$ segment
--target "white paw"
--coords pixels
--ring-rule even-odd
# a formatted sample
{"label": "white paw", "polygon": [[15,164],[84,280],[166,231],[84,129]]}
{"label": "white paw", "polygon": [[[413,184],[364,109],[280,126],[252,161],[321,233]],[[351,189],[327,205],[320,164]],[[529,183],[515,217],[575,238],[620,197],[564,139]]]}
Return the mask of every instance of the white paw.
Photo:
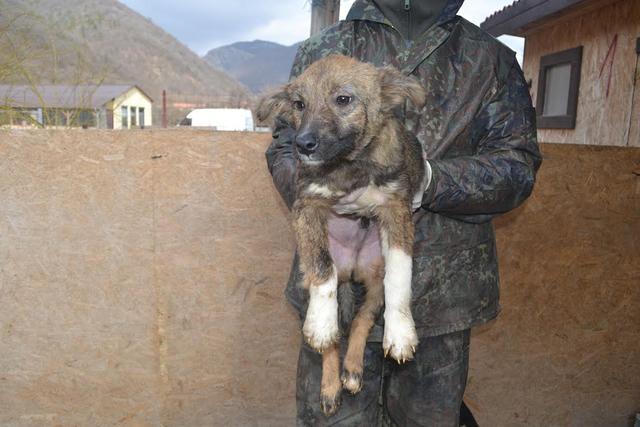
{"label": "white paw", "polygon": [[310,309],[307,313],[303,328],[303,334],[308,344],[314,349],[321,353],[331,345],[338,340],[339,334],[337,314],[337,303],[335,309],[335,314],[319,311],[312,311],[310,304]]}
{"label": "white paw", "polygon": [[391,311],[387,310],[384,315],[385,321],[383,344],[385,355],[389,355],[399,363],[402,363],[413,358],[418,341],[414,323],[410,311],[406,313],[398,310]]}
{"label": "white paw", "polygon": [[334,268],[334,273],[328,281],[320,285],[312,285],[309,290],[310,298],[306,316],[303,328],[303,334],[309,345],[317,351],[322,352],[339,339],[338,314],[337,287],[337,274]]}

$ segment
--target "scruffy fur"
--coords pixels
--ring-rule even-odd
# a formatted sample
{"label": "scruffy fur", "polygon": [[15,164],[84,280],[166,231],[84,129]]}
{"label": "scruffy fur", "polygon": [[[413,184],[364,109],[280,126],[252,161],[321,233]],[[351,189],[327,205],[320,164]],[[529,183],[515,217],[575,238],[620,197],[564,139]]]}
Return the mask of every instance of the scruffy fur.
{"label": "scruffy fur", "polygon": [[[323,354],[323,373],[321,389],[322,410],[329,416],[339,407],[341,388],[356,394],[362,386],[363,358],[367,337],[381,308],[385,304],[385,334],[383,345],[386,354],[401,362],[411,359],[418,342],[410,309],[411,263],[414,234],[412,218],[412,197],[420,188],[425,173],[420,143],[405,128],[398,115],[408,101],[419,107],[424,104],[424,91],[416,80],[391,67],[379,68],[340,55],[331,55],[312,64],[304,73],[277,92],[261,100],[257,111],[258,119],[263,121],[278,117],[288,123],[295,131],[294,144],[298,161],[297,196],[293,208],[293,226],[297,240],[304,286],[311,296],[302,334],[310,345]],[[338,346],[337,303],[337,285],[352,279],[365,285],[366,297],[351,325],[349,341],[341,378]],[[367,188],[360,200],[366,200],[366,207],[348,214],[361,217],[361,231],[341,237],[340,230],[331,232],[329,223],[337,218],[332,208],[342,197],[362,188]]]}

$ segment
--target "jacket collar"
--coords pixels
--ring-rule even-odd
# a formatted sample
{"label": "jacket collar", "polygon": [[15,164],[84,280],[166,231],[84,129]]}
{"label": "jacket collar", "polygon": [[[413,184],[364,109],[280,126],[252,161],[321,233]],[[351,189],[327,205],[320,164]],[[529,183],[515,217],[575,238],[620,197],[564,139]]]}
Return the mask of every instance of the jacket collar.
{"label": "jacket collar", "polygon": [[[363,20],[377,22],[392,26],[391,22],[385,17],[372,0],[355,0],[345,20]],[[454,18],[464,2],[464,0],[450,0],[441,13],[439,17],[434,25],[440,25]]]}
{"label": "jacket collar", "polygon": [[[405,74],[410,74],[427,58],[440,46],[447,40],[450,34],[450,30],[445,28],[443,24],[453,19],[465,0],[450,0],[443,10],[435,24],[414,42],[399,49],[396,60],[398,61],[397,68],[401,69]],[[356,0],[353,5],[348,14],[346,20],[356,21],[361,20],[382,23],[394,28],[390,21],[385,17],[372,0]],[[401,38],[398,33],[398,41]]]}

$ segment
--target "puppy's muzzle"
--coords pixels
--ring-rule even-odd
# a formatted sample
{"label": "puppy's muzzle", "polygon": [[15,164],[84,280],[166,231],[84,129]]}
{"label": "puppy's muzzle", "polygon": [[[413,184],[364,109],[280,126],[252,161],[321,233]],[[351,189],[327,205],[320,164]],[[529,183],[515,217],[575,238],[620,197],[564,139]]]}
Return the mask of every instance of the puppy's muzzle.
{"label": "puppy's muzzle", "polygon": [[296,135],[295,141],[296,147],[299,153],[307,156],[312,154],[317,150],[318,144],[316,137],[310,132],[307,132]]}

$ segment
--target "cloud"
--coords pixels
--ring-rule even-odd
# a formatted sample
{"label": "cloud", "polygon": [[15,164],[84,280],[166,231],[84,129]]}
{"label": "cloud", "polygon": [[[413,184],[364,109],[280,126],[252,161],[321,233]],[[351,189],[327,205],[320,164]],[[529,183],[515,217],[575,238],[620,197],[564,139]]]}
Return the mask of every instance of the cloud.
{"label": "cloud", "polygon": [[274,41],[286,45],[291,45],[303,40],[308,37],[310,29],[310,10],[305,10],[301,9],[298,12],[292,11],[292,13],[285,17],[279,17],[269,20],[263,24],[253,29],[247,33],[246,41],[256,39]]}
{"label": "cloud", "polygon": [[304,39],[308,36],[310,21],[310,2],[306,0],[268,0],[250,1],[206,0],[183,0],[179,2],[164,0],[119,0],[124,4],[152,21],[173,35],[200,55],[215,47],[236,42],[261,38],[285,44],[291,44]]}
{"label": "cloud", "polygon": [[340,10],[340,14],[339,18],[341,19],[345,19],[348,12],[354,1],[355,0],[341,0]]}
{"label": "cloud", "polygon": [[[152,20],[200,55],[204,55],[210,49],[235,42],[259,39],[290,45],[308,37],[310,26],[310,8],[311,0],[256,0],[252,1],[204,0],[183,0],[178,2],[171,0],[119,0],[124,4]],[[511,3],[514,0],[466,0],[459,14],[477,25],[494,12]],[[517,52],[521,61],[524,43],[522,39],[507,36],[499,39]],[[341,0],[340,18],[344,19],[354,0]]]}

